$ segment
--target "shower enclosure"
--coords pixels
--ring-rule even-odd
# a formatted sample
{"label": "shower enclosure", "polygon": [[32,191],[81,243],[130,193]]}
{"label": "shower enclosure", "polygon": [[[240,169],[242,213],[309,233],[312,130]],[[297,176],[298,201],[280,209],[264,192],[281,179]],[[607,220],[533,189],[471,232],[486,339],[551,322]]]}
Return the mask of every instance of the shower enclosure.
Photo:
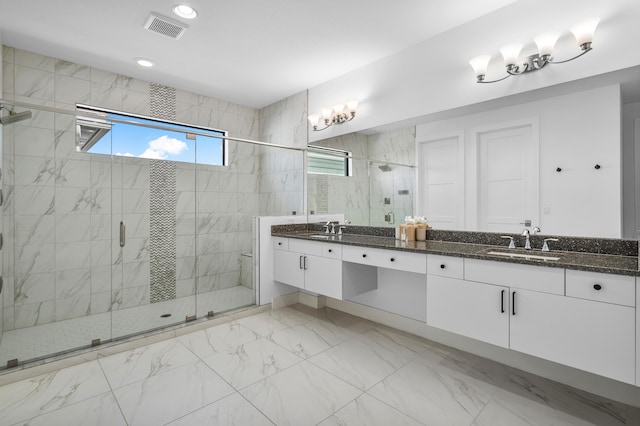
{"label": "shower enclosure", "polygon": [[[157,158],[141,158],[114,150],[107,154],[83,152],[77,146],[77,114],[49,108],[30,107],[31,116],[27,117],[27,108],[12,107],[13,115],[21,113],[24,120],[7,120],[1,125],[2,167],[2,266],[0,346],[0,369],[58,354],[103,343],[254,304],[256,296],[253,268],[252,217],[260,214],[261,162],[279,151],[302,158],[303,152],[225,137],[217,138],[226,141],[226,166],[194,161],[179,161]],[[182,131],[185,140],[192,141],[197,160],[199,142],[214,138],[204,132]],[[108,120],[110,128],[100,139],[114,147],[120,124],[117,120]]]}

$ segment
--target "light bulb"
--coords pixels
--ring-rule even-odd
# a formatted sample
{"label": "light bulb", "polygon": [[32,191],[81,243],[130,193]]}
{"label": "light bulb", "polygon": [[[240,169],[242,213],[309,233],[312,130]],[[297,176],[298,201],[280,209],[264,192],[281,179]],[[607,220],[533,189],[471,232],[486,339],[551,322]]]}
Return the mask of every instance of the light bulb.
{"label": "light bulb", "polygon": [[560,36],[560,32],[545,32],[535,37],[534,40],[538,48],[538,53],[540,57],[551,56],[554,48],[557,41]]}
{"label": "light bulb", "polygon": [[491,55],[482,55],[474,58],[469,61],[469,63],[472,67],[474,71],[475,75],[478,79],[483,79],[487,72],[488,66],[491,59]]}
{"label": "light bulb", "polygon": [[593,40],[594,33],[596,28],[599,23],[599,18],[592,18],[576,25],[570,30],[576,39],[580,47],[584,50],[589,47]]}
{"label": "light bulb", "polygon": [[312,127],[317,127],[321,118],[319,114],[313,114],[308,116],[308,119]]}
{"label": "light bulb", "polygon": [[518,43],[514,43],[512,44],[506,45],[501,48],[500,51],[504,59],[505,66],[509,67],[511,65],[517,65],[518,57],[523,46],[522,44]]}
{"label": "light bulb", "polygon": [[351,100],[347,102],[347,108],[350,114],[351,113],[355,113],[358,103],[359,102],[355,100]]}

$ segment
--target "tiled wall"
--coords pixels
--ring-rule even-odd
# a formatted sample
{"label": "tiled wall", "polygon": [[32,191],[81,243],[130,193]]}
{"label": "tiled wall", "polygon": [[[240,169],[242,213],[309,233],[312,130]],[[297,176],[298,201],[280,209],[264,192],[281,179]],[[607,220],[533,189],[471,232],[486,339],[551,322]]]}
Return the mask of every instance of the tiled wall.
{"label": "tiled wall", "polygon": [[[379,167],[387,162],[411,165],[415,164],[415,126],[394,131],[370,135],[365,135],[356,133],[328,139],[317,143],[323,146],[351,151],[353,158],[353,177],[327,176],[328,187],[321,182],[326,178],[315,175],[308,175],[308,210],[320,213],[331,212],[329,213],[345,212],[345,218],[355,224],[377,226],[391,226],[403,222],[406,215],[413,215],[413,204],[414,168],[395,165],[390,165],[392,171],[384,172]],[[328,211],[322,211],[323,202],[317,202],[322,199],[328,195]],[[392,213],[393,223],[385,223],[386,213]],[[398,192],[402,190],[409,190],[407,196]],[[385,204],[385,198],[389,198],[390,204]],[[327,191],[326,195],[320,191]]]}
{"label": "tiled wall", "polygon": [[[295,211],[299,214],[305,211],[305,179],[304,154],[299,151],[268,149],[262,148],[260,152],[260,197],[261,215],[283,215],[290,214]],[[260,132],[260,140],[290,147],[305,148],[307,144],[307,92],[304,91],[261,109],[259,114]]]}
{"label": "tiled wall", "polygon": [[[74,116],[35,111],[31,120],[4,127],[5,206],[4,211],[5,248],[4,253],[3,329],[8,330],[149,303],[150,255],[149,238],[150,204],[149,160],[124,157],[112,157],[75,152]],[[230,142],[229,167],[176,163],[176,297],[184,297],[238,285],[242,266],[241,253],[252,252],[251,216],[303,210],[303,160],[300,152],[267,149],[253,145]],[[152,115],[152,85],[147,82],[3,46],[3,84],[5,98],[73,110],[78,102],[143,115]],[[291,146],[306,145],[306,92],[260,111],[192,93],[175,90],[175,117],[177,121],[226,130],[233,136],[257,140],[266,135],[269,141]],[[118,212],[127,225],[127,244],[123,250],[117,244],[119,218],[111,212]],[[265,121],[259,134],[259,115]]]}

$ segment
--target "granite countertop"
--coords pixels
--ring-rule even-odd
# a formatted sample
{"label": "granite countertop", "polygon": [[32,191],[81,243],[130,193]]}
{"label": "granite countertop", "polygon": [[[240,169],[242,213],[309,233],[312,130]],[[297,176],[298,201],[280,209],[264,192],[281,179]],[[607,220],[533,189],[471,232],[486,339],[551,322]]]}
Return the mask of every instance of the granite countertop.
{"label": "granite countertop", "polygon": [[[318,232],[300,231],[271,232],[273,236],[309,240],[337,244],[358,246],[451,256],[532,265],[546,267],[552,267],[631,276],[640,276],[638,256],[629,256],[554,250],[544,253],[539,250],[507,249],[506,244],[502,246],[432,240],[403,242],[392,237],[376,235],[346,234],[341,236],[328,234],[322,234]],[[513,252],[519,254],[556,256],[561,258],[557,261],[547,260],[540,260],[492,255],[486,253],[491,250]],[[322,238],[312,237],[312,235],[323,235]]]}

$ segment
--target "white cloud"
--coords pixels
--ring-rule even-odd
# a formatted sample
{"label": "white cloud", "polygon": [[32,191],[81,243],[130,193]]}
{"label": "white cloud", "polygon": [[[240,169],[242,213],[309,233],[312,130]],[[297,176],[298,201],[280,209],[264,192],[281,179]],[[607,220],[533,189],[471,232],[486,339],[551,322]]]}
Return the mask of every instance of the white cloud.
{"label": "white cloud", "polygon": [[147,148],[143,153],[139,155],[140,158],[157,159],[165,159],[168,157],[167,156],[166,152],[158,151],[155,150],[151,148]]}
{"label": "white cloud", "polygon": [[146,152],[152,150],[161,153],[166,157],[166,154],[170,154],[177,155],[188,149],[188,147],[186,143],[180,140],[164,135],[150,142],[149,143],[149,148]]}
{"label": "white cloud", "polygon": [[118,153],[120,152],[116,153],[115,155],[119,156],[134,157],[134,155],[130,153],[126,152],[128,153]]}

